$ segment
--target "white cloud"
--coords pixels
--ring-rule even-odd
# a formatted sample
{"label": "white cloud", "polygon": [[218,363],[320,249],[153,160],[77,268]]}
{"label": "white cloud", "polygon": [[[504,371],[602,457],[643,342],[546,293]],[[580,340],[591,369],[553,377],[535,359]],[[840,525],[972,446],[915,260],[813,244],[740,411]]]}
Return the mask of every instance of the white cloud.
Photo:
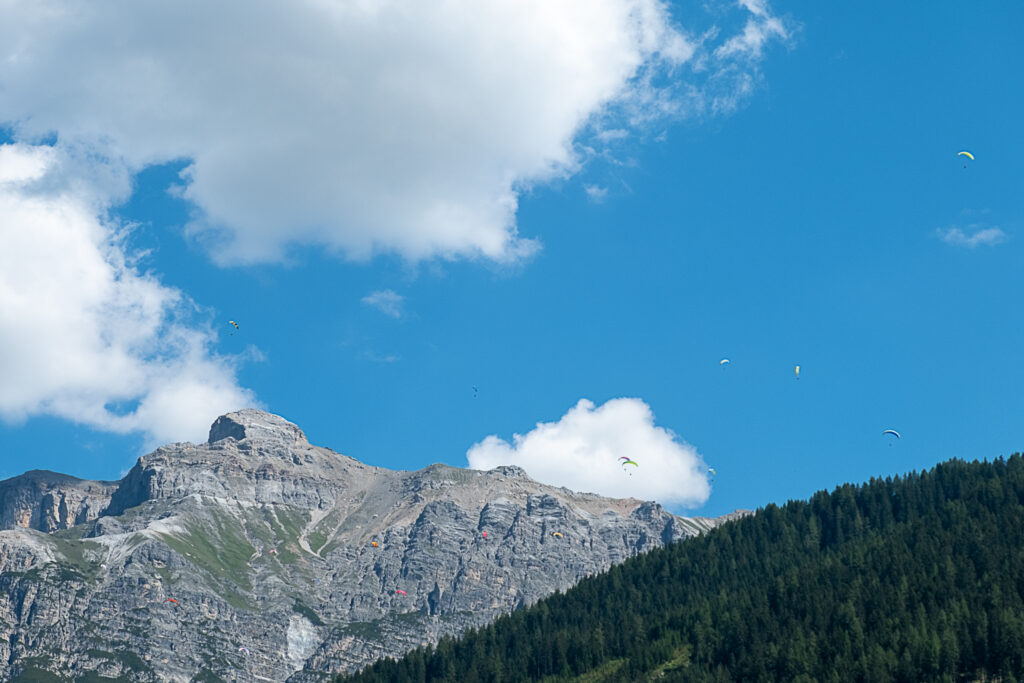
{"label": "white cloud", "polygon": [[1008,235],[998,227],[982,228],[975,226],[969,226],[969,229],[976,228],[969,236],[964,230],[958,227],[951,227],[937,230],[937,233],[941,240],[949,244],[973,249],[981,245],[992,246],[1004,242],[1008,239]]}
{"label": "white cloud", "polygon": [[605,199],[608,192],[608,188],[595,185],[585,185],[584,188],[586,194],[590,200],[596,203],[599,203]]}
{"label": "white cloud", "polygon": [[739,0],[739,4],[757,17],[763,17],[769,14],[768,9],[767,0]]}
{"label": "white cloud", "polygon": [[609,142],[615,140],[621,140],[629,137],[629,132],[626,130],[617,128],[615,129],[600,130],[595,133],[595,137],[602,142]]}
{"label": "white cloud", "polygon": [[720,58],[737,57],[760,59],[764,47],[770,40],[777,39],[784,40],[789,38],[789,33],[782,20],[770,14],[766,0],[740,0],[740,5],[753,14],[747,21],[742,33],[729,39],[715,50],[715,55]]}
{"label": "white cloud", "polygon": [[[590,400],[582,399],[557,422],[537,424],[536,428],[525,435],[515,434],[511,443],[493,435],[474,445],[466,452],[470,468],[486,470],[502,465],[519,465],[533,478],[544,483],[614,497],[628,497],[656,500],[663,503],[696,506],[706,501],[710,493],[705,467],[694,448],[678,439],[671,431],[654,425],[654,414],[641,399],[619,397],[597,408]],[[626,456],[638,463],[638,467],[628,466],[624,472],[619,456]]]}
{"label": "white cloud", "polygon": [[290,243],[320,244],[354,259],[389,250],[411,259],[466,256],[513,262],[535,252],[538,242],[518,236],[515,218],[520,192],[531,185],[572,174],[581,165],[577,141],[587,131],[621,131],[658,117],[725,111],[751,90],[764,41],[788,34],[763,1],[746,0],[735,8],[753,17],[744,32],[716,47],[708,42],[717,30],[695,39],[671,20],[666,0],[452,0],[442,3],[393,0],[374,2],[299,0],[290,3],[182,1],[152,4],[133,0],[10,0],[0,4],[0,125],[8,125],[17,140],[33,142],[56,134],[59,147],[92,178],[108,165],[110,180],[169,159],[187,161],[180,194],[195,205],[192,231],[221,263],[279,260]]}
{"label": "white cloud", "polygon": [[212,333],[186,323],[192,304],[179,291],[162,285],[154,275],[140,271],[123,242],[124,227],[96,217],[105,213],[105,195],[90,184],[70,182],[61,174],[67,168],[59,150],[50,147],[0,144],[0,418],[16,422],[35,415],[52,415],[113,432],[142,431],[150,444],[181,440],[204,441],[210,424],[219,414],[255,403],[251,392],[237,386],[232,360],[211,353]]}
{"label": "white cloud", "polygon": [[403,313],[402,308],[404,297],[389,289],[375,291],[361,299],[362,303],[376,308],[385,314],[396,319],[401,317]]}

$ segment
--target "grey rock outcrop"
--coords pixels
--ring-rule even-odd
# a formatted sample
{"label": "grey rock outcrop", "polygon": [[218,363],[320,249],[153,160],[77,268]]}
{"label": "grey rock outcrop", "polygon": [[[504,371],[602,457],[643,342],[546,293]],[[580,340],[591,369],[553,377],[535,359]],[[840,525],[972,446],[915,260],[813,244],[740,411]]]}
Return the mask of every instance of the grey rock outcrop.
{"label": "grey rock outcrop", "polygon": [[[88,482],[50,473],[31,473],[0,483],[3,529],[0,533],[0,681],[42,669],[70,681],[87,672],[129,681],[260,680],[299,683],[328,680],[331,673],[346,671],[487,622],[639,553],[705,531],[720,523],[717,519],[677,517],[651,502],[607,498],[539,484],[518,467],[502,467],[486,472],[435,465],[413,472],[376,468],[310,443],[296,425],[268,413],[248,409],[217,418],[206,444],[171,444],[143,457],[120,482]],[[43,498],[56,490],[68,511],[53,516]]]}
{"label": "grey rock outcrop", "polygon": [[47,533],[95,520],[107,506],[119,482],[103,482],[83,480],[70,476],[43,470],[31,470],[21,475],[0,482],[0,529],[31,528]]}

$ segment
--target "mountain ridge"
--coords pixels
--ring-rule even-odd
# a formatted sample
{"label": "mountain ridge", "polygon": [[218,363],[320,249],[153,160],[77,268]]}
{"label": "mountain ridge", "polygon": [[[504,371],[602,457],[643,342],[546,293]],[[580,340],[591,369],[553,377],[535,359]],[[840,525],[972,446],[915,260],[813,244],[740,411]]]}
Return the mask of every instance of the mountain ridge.
{"label": "mountain ridge", "polygon": [[[200,674],[211,680],[246,680],[257,672],[267,680],[306,683],[485,623],[643,551],[701,533],[721,523],[717,519],[676,517],[654,502],[611,498],[540,484],[518,467],[506,466],[485,472],[435,464],[416,471],[389,471],[309,443],[299,426],[271,413],[246,409],[217,418],[205,444],[171,443],[143,456],[117,483],[50,477],[41,489],[26,472],[16,486],[0,481],[0,510],[11,510],[0,533],[0,662],[7,662],[6,681],[35,668],[69,679],[87,670],[132,681],[189,681]],[[43,515],[56,501],[72,501],[65,516]]]}
{"label": "mountain ridge", "polygon": [[409,653],[401,659],[379,661],[356,675],[337,678],[336,682],[422,681],[444,683],[467,681],[614,683],[630,681],[865,681],[1017,681],[1024,667],[1024,460],[1016,454],[989,462],[948,460],[926,471],[841,486],[781,505],[769,504],[739,522],[723,526],[691,542],[655,549],[626,561],[530,607],[501,617],[483,628]]}

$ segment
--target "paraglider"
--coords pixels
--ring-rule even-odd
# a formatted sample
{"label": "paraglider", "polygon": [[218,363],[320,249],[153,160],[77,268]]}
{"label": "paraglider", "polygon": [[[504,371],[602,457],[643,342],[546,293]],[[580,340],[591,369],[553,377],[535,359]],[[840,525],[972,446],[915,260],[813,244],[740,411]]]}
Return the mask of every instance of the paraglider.
{"label": "paraglider", "polygon": [[974,162],[975,158],[971,152],[965,150],[963,151],[958,152],[958,156],[965,156]]}
{"label": "paraglider", "polygon": [[620,461],[625,460],[627,461],[631,459],[627,456],[620,456],[619,459]]}
{"label": "paraglider", "polygon": [[404,590],[398,589],[396,590],[396,594],[404,596],[407,596],[407,594]]}
{"label": "paraglider", "polygon": [[177,605],[179,604],[177,600],[173,598],[167,598],[169,599],[165,599],[164,603],[171,602]]}
{"label": "paraglider", "polygon": [[378,547],[378,543],[375,541],[372,542],[372,547]]}
{"label": "paraglider", "polygon": [[472,388],[474,393],[474,398],[476,398],[478,394],[478,388],[477,386],[473,386]]}
{"label": "paraglider", "polygon": [[273,548],[269,550],[269,554],[273,555],[277,554],[277,550]]}
{"label": "paraglider", "polygon": [[240,646],[242,647],[239,647],[238,651],[243,653],[247,656],[251,654],[249,649],[244,646]]}
{"label": "paraglider", "polygon": [[800,377],[800,366],[796,364],[794,371],[795,377],[798,381]]}
{"label": "paraglider", "polygon": [[901,438],[899,433],[895,430],[891,429],[887,429],[882,432],[883,435],[889,434],[894,435],[897,439]]}
{"label": "paraglider", "polygon": [[483,538],[487,538],[487,533],[488,532],[484,531],[482,533]]}
{"label": "paraglider", "polygon": [[[234,327],[234,328],[236,332],[239,328],[238,324],[235,321],[231,320],[228,323]],[[231,332],[230,336],[233,336],[234,332]]]}
{"label": "paraglider", "polygon": [[730,363],[731,362],[728,358],[724,358],[719,361],[719,366],[724,366]]}
{"label": "paraglider", "polygon": [[709,467],[708,470],[708,471],[712,476],[716,476],[717,474],[716,470],[713,468]]}
{"label": "paraglider", "polygon": [[555,537],[559,538],[563,538],[563,536],[559,531],[558,533],[557,531],[552,533],[552,536]]}
{"label": "paraglider", "polygon": [[638,467],[638,463],[632,460],[627,458],[622,464],[624,468],[626,464],[627,465],[632,465],[636,467]]}

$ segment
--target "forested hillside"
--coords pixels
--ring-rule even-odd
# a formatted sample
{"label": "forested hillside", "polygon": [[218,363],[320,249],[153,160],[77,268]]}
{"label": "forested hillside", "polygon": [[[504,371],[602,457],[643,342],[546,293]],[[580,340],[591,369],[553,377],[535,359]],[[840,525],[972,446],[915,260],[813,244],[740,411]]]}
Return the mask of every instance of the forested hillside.
{"label": "forested hillside", "polygon": [[1019,680],[1024,668],[1024,459],[1016,455],[989,463],[949,461],[923,473],[820,492],[809,501],[763,508],[755,515],[725,525],[705,535],[639,556],[480,630],[411,653],[400,661],[382,660],[356,675],[338,681],[631,681],[657,678],[666,681],[896,681]]}

